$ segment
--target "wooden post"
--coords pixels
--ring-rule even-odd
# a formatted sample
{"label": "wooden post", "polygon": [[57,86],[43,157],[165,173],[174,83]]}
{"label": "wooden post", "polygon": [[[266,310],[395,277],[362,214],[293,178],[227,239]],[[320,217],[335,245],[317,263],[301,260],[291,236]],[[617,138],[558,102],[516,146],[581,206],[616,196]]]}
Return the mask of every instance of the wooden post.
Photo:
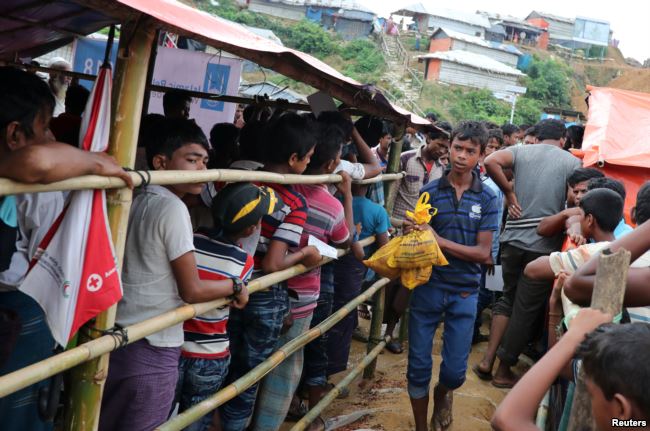
{"label": "wooden post", "polygon": [[[385,298],[385,289],[376,293],[373,299],[371,325],[368,340],[367,350],[369,354],[383,339],[381,332],[384,318]],[[392,143],[389,151],[387,173],[392,173],[399,172],[399,168],[403,136],[404,125],[401,131],[398,129],[396,135],[401,132],[402,138]],[[396,194],[397,188],[389,186],[386,195],[385,203],[387,214],[391,214]],[[365,368],[363,376],[365,380],[373,378],[376,365],[376,358]],[[392,182],[391,186],[398,183]]]}
{"label": "wooden post", "polygon": [[[594,288],[592,296],[591,307],[616,316],[621,313],[630,259],[630,252],[621,248],[614,255],[608,250],[603,251],[599,258]],[[578,378],[568,427],[568,431],[585,431],[596,430],[591,407],[590,399],[585,385],[584,372],[581,368]]]}
{"label": "wooden post", "polygon": [[[155,30],[148,19],[123,24],[122,28],[114,77],[112,113],[112,126],[108,152],[115,157],[122,166],[133,167],[135,158],[144,91],[146,86],[147,67]],[[83,364],[71,370],[69,394],[66,405],[64,430],[91,431],[97,429],[104,383],[107,375],[109,354]],[[118,189],[107,194],[108,215],[119,271],[121,270],[132,192],[128,189]],[[114,327],[116,306],[113,306],[80,331],[79,342],[99,337],[101,331]]]}

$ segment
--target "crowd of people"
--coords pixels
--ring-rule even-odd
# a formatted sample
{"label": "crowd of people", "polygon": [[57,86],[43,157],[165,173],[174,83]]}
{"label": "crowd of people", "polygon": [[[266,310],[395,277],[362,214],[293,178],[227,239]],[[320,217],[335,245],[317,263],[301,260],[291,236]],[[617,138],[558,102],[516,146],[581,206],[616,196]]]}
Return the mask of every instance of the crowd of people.
{"label": "crowd of people", "polygon": [[[164,115],[149,114],[141,120],[137,166],[144,169],[197,171],[212,168],[260,170],[282,174],[341,174],[341,183],[298,185],[247,182],[142,186],[135,194],[130,211],[122,271],[123,297],[117,307],[116,324],[125,327],[184,305],[228,297],[230,304],[150,335],[112,353],[101,406],[99,430],[150,430],[250,372],[279,348],[328,318],[378,278],[361,263],[393,236],[430,228],[450,265],[433,268],[429,281],[411,291],[395,280],[387,287],[385,320],[389,351],[399,355],[405,349],[393,334],[410,307],[407,378],[416,431],[427,431],[434,333],[443,322],[441,367],[433,392],[432,429],[445,430],[452,423],[453,392],[465,383],[471,345],[487,342],[484,358],[471,370],[498,388],[513,388],[493,417],[494,428],[518,430],[533,427],[537,404],[559,376],[557,424],[570,404],[575,365],[584,368],[598,426],[608,430],[612,419],[650,421],[650,398],[644,384],[649,383],[650,327],[649,260],[650,182],[639,189],[631,227],[623,216],[625,186],[595,169],[585,168],[567,149],[580,147],[580,132],[568,143],[564,122],[546,119],[533,126],[464,121],[454,126],[433,117],[425,132],[407,128],[398,166],[406,175],[396,183],[393,210],[388,215],[383,185],[352,183],[385,172],[396,129],[389,123],[366,116],[353,121],[345,109],[316,116],[254,106],[239,107],[232,123],[217,123],[207,136],[191,118],[191,98],[179,91],[168,91],[163,99]],[[69,116],[81,115],[83,92],[68,88],[64,113],[52,120],[58,97],[41,77],[5,66],[0,69],[0,170],[2,176],[25,182],[49,182],[85,174],[121,177],[132,188],[130,177],[110,156],[82,151],[54,125],[70,128]],[[0,196],[0,319],[0,376],[54,355],[55,345],[42,310],[34,300],[18,290],[39,243],[64,206],[63,192]],[[351,340],[368,308],[364,306],[274,368],[263,379],[186,429],[277,431],[285,420],[301,418],[331,388],[330,377],[348,368]],[[624,325],[607,324],[614,317],[595,310],[576,311],[590,302],[599,250],[630,249],[633,262],[624,301]],[[42,409],[60,388],[47,380],[0,399],[0,421],[7,430],[50,430],[55,425]],[[249,296],[248,281],[300,264],[313,268],[322,258],[311,237],[352,253]],[[424,191],[437,211],[430,224],[414,225],[406,216]],[[521,378],[512,371],[522,352],[540,361]],[[503,292],[498,294],[486,288],[486,279],[494,274],[495,265],[502,265]],[[492,308],[489,336],[480,332],[487,308]],[[310,424],[310,430],[326,429],[321,416]],[[376,243],[364,249],[358,241],[375,235]],[[565,235],[576,248],[561,249]]]}

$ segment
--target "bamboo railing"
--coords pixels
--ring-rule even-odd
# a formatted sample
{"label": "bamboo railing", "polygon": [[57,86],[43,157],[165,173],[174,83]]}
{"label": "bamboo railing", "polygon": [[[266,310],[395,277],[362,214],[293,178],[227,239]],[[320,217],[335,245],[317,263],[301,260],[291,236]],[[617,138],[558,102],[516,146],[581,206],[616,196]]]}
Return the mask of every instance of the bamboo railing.
{"label": "bamboo railing", "polygon": [[[24,368],[0,377],[0,398],[83,363],[118,349],[121,341],[113,335],[105,335],[98,338]],[[230,301],[225,298],[212,301],[186,305],[124,328],[128,336],[128,345],[161,330],[197,316],[218,307],[228,304]],[[248,284],[249,292],[254,293],[329,262],[332,258],[323,258],[319,264],[312,267],[307,267],[301,264],[253,280]],[[369,245],[374,242],[374,236],[358,242],[363,246]],[[342,256],[348,253],[350,249],[342,250],[337,253]]]}
{"label": "bamboo railing", "polygon": [[305,332],[287,343],[275,352],[268,358],[248,373],[210,397],[194,405],[189,409],[159,426],[156,430],[165,431],[181,430],[231,399],[235,397],[259,381],[272,370],[293,353],[323,334],[350,313],[357,310],[357,306],[385,287],[391,280],[387,278],[382,278],[376,282],[365,291],[338,310],[318,325]]}
{"label": "bamboo railing", "polygon": [[[141,186],[144,179],[150,179],[149,184],[168,185],[187,183],[199,183],[212,181],[231,182],[237,182],[250,181],[283,184],[313,184],[336,183],[342,180],[341,176],[337,174],[321,175],[309,175],[281,174],[263,171],[250,171],[226,169],[214,169],[216,170],[193,171],[134,171],[129,173],[135,186]],[[25,184],[6,179],[0,177],[0,196],[12,194],[47,192],[63,190],[112,189],[126,187],[125,182],[117,177],[108,177],[93,175],[87,175],[47,184]],[[404,173],[382,174],[372,178],[356,181],[354,183],[369,184],[384,181],[394,181],[403,177]]]}
{"label": "bamboo railing", "polygon": [[292,431],[303,431],[336,399],[343,389],[350,385],[354,379],[372,363],[383,350],[388,342],[390,341],[390,337],[387,337],[382,341],[369,352],[356,367],[322,398],[320,402],[307,413],[289,430]]}

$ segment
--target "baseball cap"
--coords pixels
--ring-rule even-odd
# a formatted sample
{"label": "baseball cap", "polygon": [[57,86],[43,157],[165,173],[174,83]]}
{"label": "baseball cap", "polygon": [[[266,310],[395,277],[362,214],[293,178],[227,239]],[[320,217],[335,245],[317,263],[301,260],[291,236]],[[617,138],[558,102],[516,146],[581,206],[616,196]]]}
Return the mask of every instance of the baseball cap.
{"label": "baseball cap", "polygon": [[279,199],[271,188],[265,186],[259,187],[252,184],[244,182],[245,183],[232,183],[227,185],[217,193],[212,202],[212,213],[215,223],[227,232],[237,232],[246,228],[252,225],[256,225],[264,215],[273,213],[276,207],[281,204]]}

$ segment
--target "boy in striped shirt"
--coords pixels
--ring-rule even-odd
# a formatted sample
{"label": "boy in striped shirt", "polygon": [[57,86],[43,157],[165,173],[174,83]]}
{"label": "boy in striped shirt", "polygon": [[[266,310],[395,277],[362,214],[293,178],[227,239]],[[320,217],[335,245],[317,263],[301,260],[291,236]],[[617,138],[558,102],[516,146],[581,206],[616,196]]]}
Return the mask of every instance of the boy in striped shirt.
{"label": "boy in striped shirt", "polygon": [[[212,205],[212,214],[216,228],[211,230],[200,228],[194,236],[195,253],[199,275],[202,280],[215,280],[232,279],[237,297],[248,294],[246,284],[253,270],[253,258],[242,249],[238,241],[251,235],[259,225],[263,215],[273,213],[277,199],[272,190],[264,187],[259,188],[249,183],[233,183],[222,189],[216,196]],[[180,403],[179,413],[217,392],[227,376],[230,360],[229,341],[227,331],[227,325],[229,314],[229,305],[224,305],[185,322],[183,326],[185,341],[182,347],[176,396]],[[186,429],[194,431],[204,431],[214,420],[215,426],[220,426],[219,414],[215,412],[214,417],[210,413]]]}

